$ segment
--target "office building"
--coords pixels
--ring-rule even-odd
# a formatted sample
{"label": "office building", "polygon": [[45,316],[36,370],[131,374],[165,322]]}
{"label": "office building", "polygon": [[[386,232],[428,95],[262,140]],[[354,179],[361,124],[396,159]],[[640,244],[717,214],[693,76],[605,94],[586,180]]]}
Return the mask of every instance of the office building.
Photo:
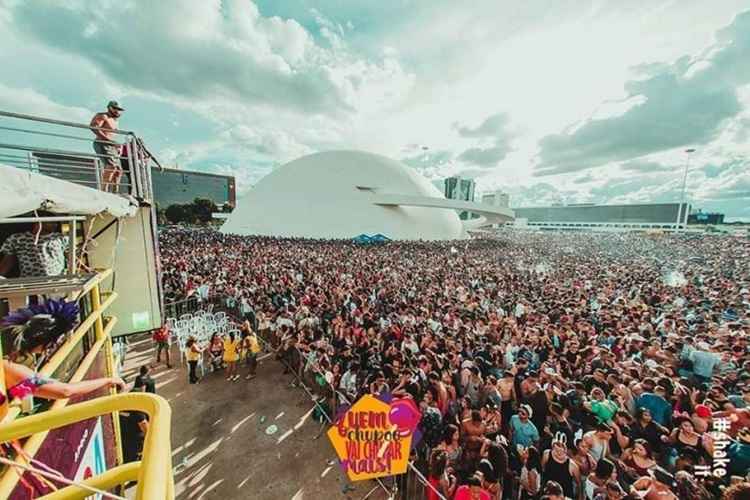
{"label": "office building", "polygon": [[152,181],[155,200],[160,209],[164,209],[173,204],[190,204],[197,198],[209,199],[220,207],[225,204],[229,204],[233,208],[236,204],[236,193],[235,178],[231,176],[209,173],[168,168],[163,170],[152,168]]}
{"label": "office building", "polygon": [[689,210],[689,204],[669,203],[656,204],[606,205],[585,204],[514,208],[517,222],[533,227],[538,227],[542,229],[583,229],[628,230],[661,229],[670,230],[685,226],[686,216]]}
{"label": "office building", "polygon": [[481,199],[481,203],[505,208],[509,208],[509,195],[501,190],[497,190],[491,192],[483,193]]}
{"label": "office building", "polygon": [[[473,202],[475,195],[475,183],[473,179],[470,179],[458,177],[451,177],[444,180],[444,194],[447,199]],[[460,220],[467,220],[472,217],[468,211],[462,211],[459,215]]]}
{"label": "office building", "polygon": [[712,213],[704,212],[700,209],[696,212],[690,213],[688,217],[688,224],[707,225],[719,225],[724,223],[725,214],[719,213]]}

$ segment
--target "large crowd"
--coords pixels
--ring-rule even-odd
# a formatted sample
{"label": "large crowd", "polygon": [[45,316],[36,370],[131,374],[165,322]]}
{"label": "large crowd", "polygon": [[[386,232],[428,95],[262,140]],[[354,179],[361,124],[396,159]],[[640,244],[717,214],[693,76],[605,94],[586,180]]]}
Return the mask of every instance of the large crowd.
{"label": "large crowd", "polygon": [[345,241],[282,239],[225,235],[211,230],[171,228],[159,234],[164,287],[168,299],[222,297],[234,303],[247,321],[244,334],[257,334],[276,350],[278,358],[317,393],[329,408],[368,393],[414,398],[422,410],[422,439],[414,460],[426,464],[427,498],[526,499],[669,499],[750,498],[750,239],[723,236],[607,233],[552,233],[509,231],[492,238],[455,242],[397,242],[367,246]]}

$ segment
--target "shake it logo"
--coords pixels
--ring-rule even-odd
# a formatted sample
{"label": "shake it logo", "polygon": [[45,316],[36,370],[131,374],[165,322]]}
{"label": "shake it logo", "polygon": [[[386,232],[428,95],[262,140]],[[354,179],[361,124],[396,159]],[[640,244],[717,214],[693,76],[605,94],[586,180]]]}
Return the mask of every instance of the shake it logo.
{"label": "shake it logo", "polygon": [[388,394],[377,398],[371,395],[365,395],[352,406],[342,408],[338,413],[336,422],[327,433],[339,458],[341,466],[352,481],[363,480],[405,473],[408,466],[410,451],[418,442],[422,435],[417,428],[422,415],[415,403],[410,399],[392,399]]}

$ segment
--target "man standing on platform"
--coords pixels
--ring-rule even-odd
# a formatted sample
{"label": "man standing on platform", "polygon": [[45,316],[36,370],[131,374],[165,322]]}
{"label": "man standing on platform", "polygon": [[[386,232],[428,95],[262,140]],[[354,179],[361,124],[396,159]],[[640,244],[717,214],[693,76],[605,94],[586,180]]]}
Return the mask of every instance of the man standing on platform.
{"label": "man standing on platform", "polygon": [[116,101],[110,101],[107,107],[107,111],[98,113],[93,117],[90,123],[91,130],[96,137],[93,143],[93,149],[98,156],[99,160],[104,162],[104,167],[102,173],[102,190],[116,192],[123,172],[120,161],[120,147],[114,140],[114,132],[118,127],[118,120],[124,110]]}

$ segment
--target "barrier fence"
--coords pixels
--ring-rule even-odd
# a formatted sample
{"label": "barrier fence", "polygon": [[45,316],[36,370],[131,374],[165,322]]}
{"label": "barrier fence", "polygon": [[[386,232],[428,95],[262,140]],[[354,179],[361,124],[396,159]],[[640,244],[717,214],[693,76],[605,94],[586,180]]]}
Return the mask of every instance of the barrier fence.
{"label": "barrier fence", "polygon": [[[386,486],[382,480],[375,480],[379,484],[363,498],[367,498],[380,487],[387,495],[389,499],[409,500],[426,498],[427,490],[431,489],[437,498],[441,500],[448,500],[445,496],[434,488],[426,479],[427,469],[427,460],[430,450],[423,447],[422,453],[416,454],[410,462],[406,473],[393,478],[391,487]],[[167,317],[178,318],[180,314],[193,313],[202,309],[208,309],[214,311],[224,311],[237,322],[245,321],[241,303],[232,297],[216,295],[208,295],[205,299],[197,296],[165,304],[165,311],[171,311],[175,314],[167,313]],[[298,386],[308,394],[323,417],[332,426],[334,421],[329,414],[333,410],[322,407],[321,403],[324,399],[314,388],[310,388],[298,373],[298,369],[289,365],[283,358],[277,358],[294,377]],[[352,404],[348,397],[336,388],[329,384],[328,388],[335,396],[334,409],[339,404]],[[272,339],[264,337],[253,324],[258,337],[264,345],[266,350],[272,352],[277,350]],[[297,349],[300,359],[304,359],[304,353]]]}

